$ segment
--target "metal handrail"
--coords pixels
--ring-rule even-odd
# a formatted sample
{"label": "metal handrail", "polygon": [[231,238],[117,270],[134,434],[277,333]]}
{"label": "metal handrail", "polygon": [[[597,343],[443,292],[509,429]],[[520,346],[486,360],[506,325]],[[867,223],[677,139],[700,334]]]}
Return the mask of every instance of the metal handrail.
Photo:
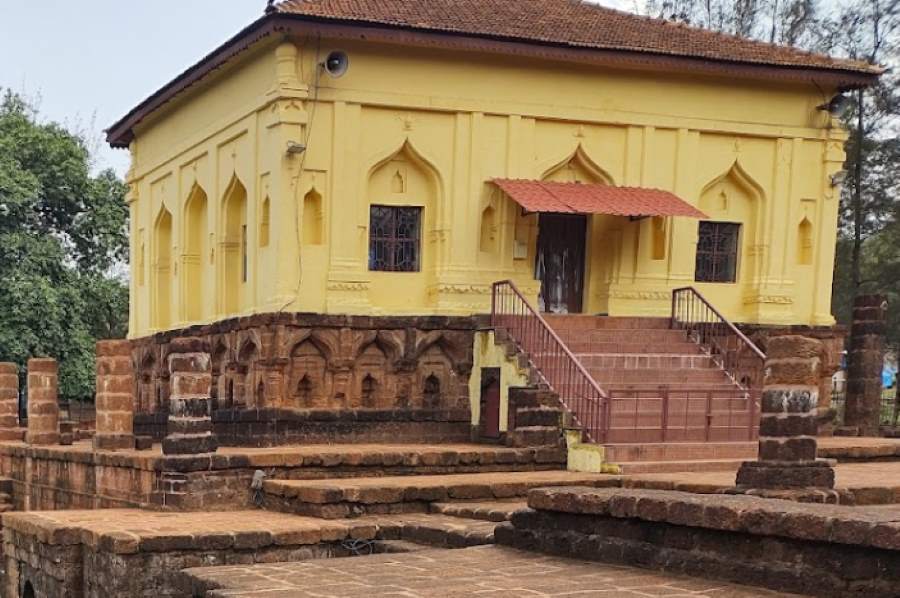
{"label": "metal handrail", "polygon": [[[671,324],[673,328],[685,330],[695,341],[706,349],[732,377],[738,383],[746,387],[761,385],[766,356],[754,343],[718,310],[694,287],[684,287],[673,290]],[[751,358],[749,362],[742,357],[748,354]]]}
{"label": "metal handrail", "polygon": [[493,328],[505,330],[521,352],[527,356],[529,362],[542,377],[551,390],[557,393],[564,406],[582,427],[588,440],[594,442],[603,442],[605,434],[604,422],[607,418],[608,395],[597,383],[539,312],[535,310],[521,292],[510,279],[493,283],[491,319]]}

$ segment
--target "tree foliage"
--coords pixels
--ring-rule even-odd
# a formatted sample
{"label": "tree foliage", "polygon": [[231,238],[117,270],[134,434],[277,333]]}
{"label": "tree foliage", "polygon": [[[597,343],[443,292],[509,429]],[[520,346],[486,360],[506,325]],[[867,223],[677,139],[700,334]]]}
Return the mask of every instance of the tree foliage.
{"label": "tree foliage", "polygon": [[94,396],[94,346],[97,339],[122,337],[126,333],[128,304],[127,285],[111,272],[127,258],[127,208],[124,201],[126,186],[111,170],[92,175],[90,156],[82,137],[55,123],[42,123],[33,107],[22,97],[7,91],[0,100],[0,361],[14,361],[23,369],[28,357],[49,356],[60,361],[60,393],[63,398],[81,400]]}

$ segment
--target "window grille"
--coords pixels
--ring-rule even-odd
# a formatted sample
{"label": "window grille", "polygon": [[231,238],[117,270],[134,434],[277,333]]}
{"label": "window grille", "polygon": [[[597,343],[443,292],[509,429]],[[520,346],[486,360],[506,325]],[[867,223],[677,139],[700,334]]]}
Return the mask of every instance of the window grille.
{"label": "window grille", "polygon": [[696,262],[695,280],[698,282],[729,283],[735,282],[737,273],[740,224],[717,222],[700,222]]}
{"label": "window grille", "polygon": [[420,270],[420,253],[421,219],[422,208],[415,207],[370,206],[370,230],[369,269],[373,271],[404,272],[416,272]]}

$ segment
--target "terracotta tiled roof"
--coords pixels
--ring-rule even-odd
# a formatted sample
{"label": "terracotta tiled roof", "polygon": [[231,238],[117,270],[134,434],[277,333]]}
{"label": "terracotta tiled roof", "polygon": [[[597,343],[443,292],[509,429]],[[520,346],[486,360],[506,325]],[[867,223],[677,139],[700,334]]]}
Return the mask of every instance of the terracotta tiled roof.
{"label": "terracotta tiled roof", "polygon": [[623,187],[595,184],[564,183],[529,180],[496,179],[492,182],[517,203],[530,212],[576,213],[585,214],[604,214],[622,216],[679,216],[705,219],[707,216],[671,192],[651,188]]}
{"label": "terracotta tiled roof", "polygon": [[418,30],[484,36],[492,38],[584,48],[638,52],[731,62],[876,73],[881,70],[864,63],[804,52],[793,48],[758,42],[697,28],[622,12],[579,0],[284,0],[273,7],[275,12],[331,20]]}

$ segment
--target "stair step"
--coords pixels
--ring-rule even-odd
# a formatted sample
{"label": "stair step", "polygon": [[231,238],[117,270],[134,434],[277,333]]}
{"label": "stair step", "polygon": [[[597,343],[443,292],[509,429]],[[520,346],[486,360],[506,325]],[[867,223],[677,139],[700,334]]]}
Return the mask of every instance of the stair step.
{"label": "stair step", "polygon": [[527,501],[473,501],[438,503],[432,503],[430,507],[431,512],[461,518],[488,521],[498,523],[510,520],[513,513],[519,510],[527,508]]}
{"label": "stair step", "polygon": [[545,426],[554,427],[558,429],[561,424],[563,410],[546,407],[528,407],[517,409],[515,413],[515,421],[516,429],[532,426]]}
{"label": "stair step", "polygon": [[514,447],[531,447],[554,446],[559,445],[562,439],[559,425],[552,426],[532,426],[518,427],[511,431],[507,435],[507,444]]}
{"label": "stair step", "polygon": [[453,500],[490,500],[523,497],[530,489],[543,486],[577,485],[604,486],[614,484],[617,479],[599,474],[582,474],[563,471],[546,471],[542,472],[503,472],[483,474],[463,474],[317,480],[269,480],[264,483],[265,506],[273,510],[331,519],[354,517],[366,514],[411,513],[426,513],[431,503]]}
{"label": "stair step", "polygon": [[734,460],[748,460],[757,458],[758,442],[741,442],[653,443],[608,444],[604,446],[607,461],[618,464],[633,462],[689,461]]}
{"label": "stair step", "polygon": [[[617,463],[623,475],[662,473],[691,473],[714,472],[737,472],[744,460],[723,459],[719,460],[656,461],[626,462]],[[653,488],[652,483],[646,480],[639,482],[641,488]],[[635,482],[627,480],[623,482],[623,486],[628,487],[634,486]],[[665,489],[666,484],[671,484],[671,482],[660,482],[659,489]]]}
{"label": "stair step", "polygon": [[615,317],[574,314],[545,314],[544,318],[557,332],[568,330],[602,329],[615,330],[642,328],[663,330],[671,328],[670,318],[640,317]]}
{"label": "stair step", "polygon": [[673,353],[669,354],[651,353],[580,353],[575,355],[586,368],[602,370],[681,370],[688,369],[721,371],[720,367],[710,356],[703,354],[687,354]]}
{"label": "stair step", "polygon": [[417,552],[431,548],[429,545],[417,543],[405,540],[378,540],[375,545],[375,552],[386,554],[399,554]]}

